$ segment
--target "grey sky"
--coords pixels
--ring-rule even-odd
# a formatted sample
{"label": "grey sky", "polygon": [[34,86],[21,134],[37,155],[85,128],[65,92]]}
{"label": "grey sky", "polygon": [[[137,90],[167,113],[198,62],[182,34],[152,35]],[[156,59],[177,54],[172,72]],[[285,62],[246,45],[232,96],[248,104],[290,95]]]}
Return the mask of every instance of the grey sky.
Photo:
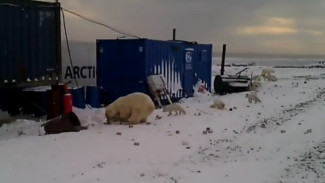
{"label": "grey sky", "polygon": [[[325,0],[128,0],[130,1],[122,0],[60,0],[62,7],[81,14],[92,19],[97,20],[108,25],[131,34],[146,38],[162,40],[167,40],[172,39],[172,29],[176,27],[177,31],[176,38],[181,40],[194,41],[201,43],[212,43],[215,51],[221,51],[222,44],[226,43],[228,52],[255,53],[292,54],[314,54],[325,55]],[[110,39],[118,37],[120,35],[110,30],[85,21],[77,17],[66,12],[68,31],[70,39],[74,40],[91,41],[93,42],[97,39]]]}

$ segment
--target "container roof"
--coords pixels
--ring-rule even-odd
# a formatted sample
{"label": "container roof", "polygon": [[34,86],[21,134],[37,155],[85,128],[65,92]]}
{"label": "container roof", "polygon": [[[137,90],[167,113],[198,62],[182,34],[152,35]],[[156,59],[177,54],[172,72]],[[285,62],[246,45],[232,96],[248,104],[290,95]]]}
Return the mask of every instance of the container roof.
{"label": "container roof", "polygon": [[12,6],[27,5],[50,5],[57,4],[59,3],[54,0],[52,1],[54,2],[44,1],[28,0],[0,0],[0,6],[7,5],[7,6],[14,5]]}

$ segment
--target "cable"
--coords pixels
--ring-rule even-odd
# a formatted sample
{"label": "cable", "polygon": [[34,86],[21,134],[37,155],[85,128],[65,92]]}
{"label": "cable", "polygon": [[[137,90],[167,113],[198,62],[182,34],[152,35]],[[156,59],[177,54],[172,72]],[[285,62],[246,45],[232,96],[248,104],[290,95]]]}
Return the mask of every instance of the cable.
{"label": "cable", "polygon": [[125,32],[123,32],[112,27],[107,25],[94,20],[88,18],[76,13],[66,9],[62,7],[61,6],[61,10],[63,10],[74,15],[79,17],[90,22],[103,26],[115,32],[131,37],[135,37],[136,38],[141,39],[141,38],[135,35],[129,34]]}
{"label": "cable", "polygon": [[[74,67],[72,61],[70,49],[68,38],[66,27],[65,18],[64,11],[61,9],[63,21],[64,30],[65,34],[67,47],[69,58],[71,68],[74,69]],[[75,74],[73,71],[73,76],[75,80],[77,88],[79,88],[78,82],[75,76]]]}

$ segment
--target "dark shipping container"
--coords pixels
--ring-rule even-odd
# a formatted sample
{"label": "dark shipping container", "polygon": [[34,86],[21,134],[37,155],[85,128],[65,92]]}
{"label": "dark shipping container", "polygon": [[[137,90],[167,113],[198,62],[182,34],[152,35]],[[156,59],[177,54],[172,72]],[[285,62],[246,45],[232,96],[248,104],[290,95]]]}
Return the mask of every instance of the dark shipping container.
{"label": "dark shipping container", "polygon": [[0,0],[0,82],[0,86],[25,86],[46,85],[55,83],[61,80],[61,53],[60,8],[60,4],[47,2],[15,0]]}
{"label": "dark shipping container", "polygon": [[110,103],[119,97],[134,92],[142,92],[150,94],[149,88],[146,81],[147,76],[160,74],[165,78],[167,90],[169,91],[172,99],[176,99],[193,96],[194,88],[199,80],[205,83],[205,87],[210,91],[211,85],[212,44],[200,44],[181,41],[164,41],[144,39],[123,39],[121,40],[97,40],[97,85],[103,89],[107,97],[107,101],[103,101],[104,104]]}

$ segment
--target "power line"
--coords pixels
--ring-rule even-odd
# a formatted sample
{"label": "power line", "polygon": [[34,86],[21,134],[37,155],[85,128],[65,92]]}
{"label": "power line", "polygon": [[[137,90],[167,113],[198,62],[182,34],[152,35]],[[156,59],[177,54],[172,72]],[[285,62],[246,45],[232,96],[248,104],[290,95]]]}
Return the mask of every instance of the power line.
{"label": "power line", "polygon": [[[74,67],[72,61],[70,49],[68,38],[66,26],[65,20],[65,16],[63,10],[61,9],[63,21],[64,30],[65,34],[67,47],[69,59],[71,68],[73,69]],[[73,71],[73,76],[75,80],[76,84],[77,88],[78,86],[78,82],[74,73]]]}
{"label": "power line", "polygon": [[111,30],[120,34],[122,34],[130,37],[134,37],[140,39],[141,39],[141,38],[135,35],[130,34],[116,29],[117,28],[114,28],[105,24],[91,19],[83,16],[79,14],[66,9],[62,7],[60,8],[65,11],[81,18],[87,21],[103,26]]}

